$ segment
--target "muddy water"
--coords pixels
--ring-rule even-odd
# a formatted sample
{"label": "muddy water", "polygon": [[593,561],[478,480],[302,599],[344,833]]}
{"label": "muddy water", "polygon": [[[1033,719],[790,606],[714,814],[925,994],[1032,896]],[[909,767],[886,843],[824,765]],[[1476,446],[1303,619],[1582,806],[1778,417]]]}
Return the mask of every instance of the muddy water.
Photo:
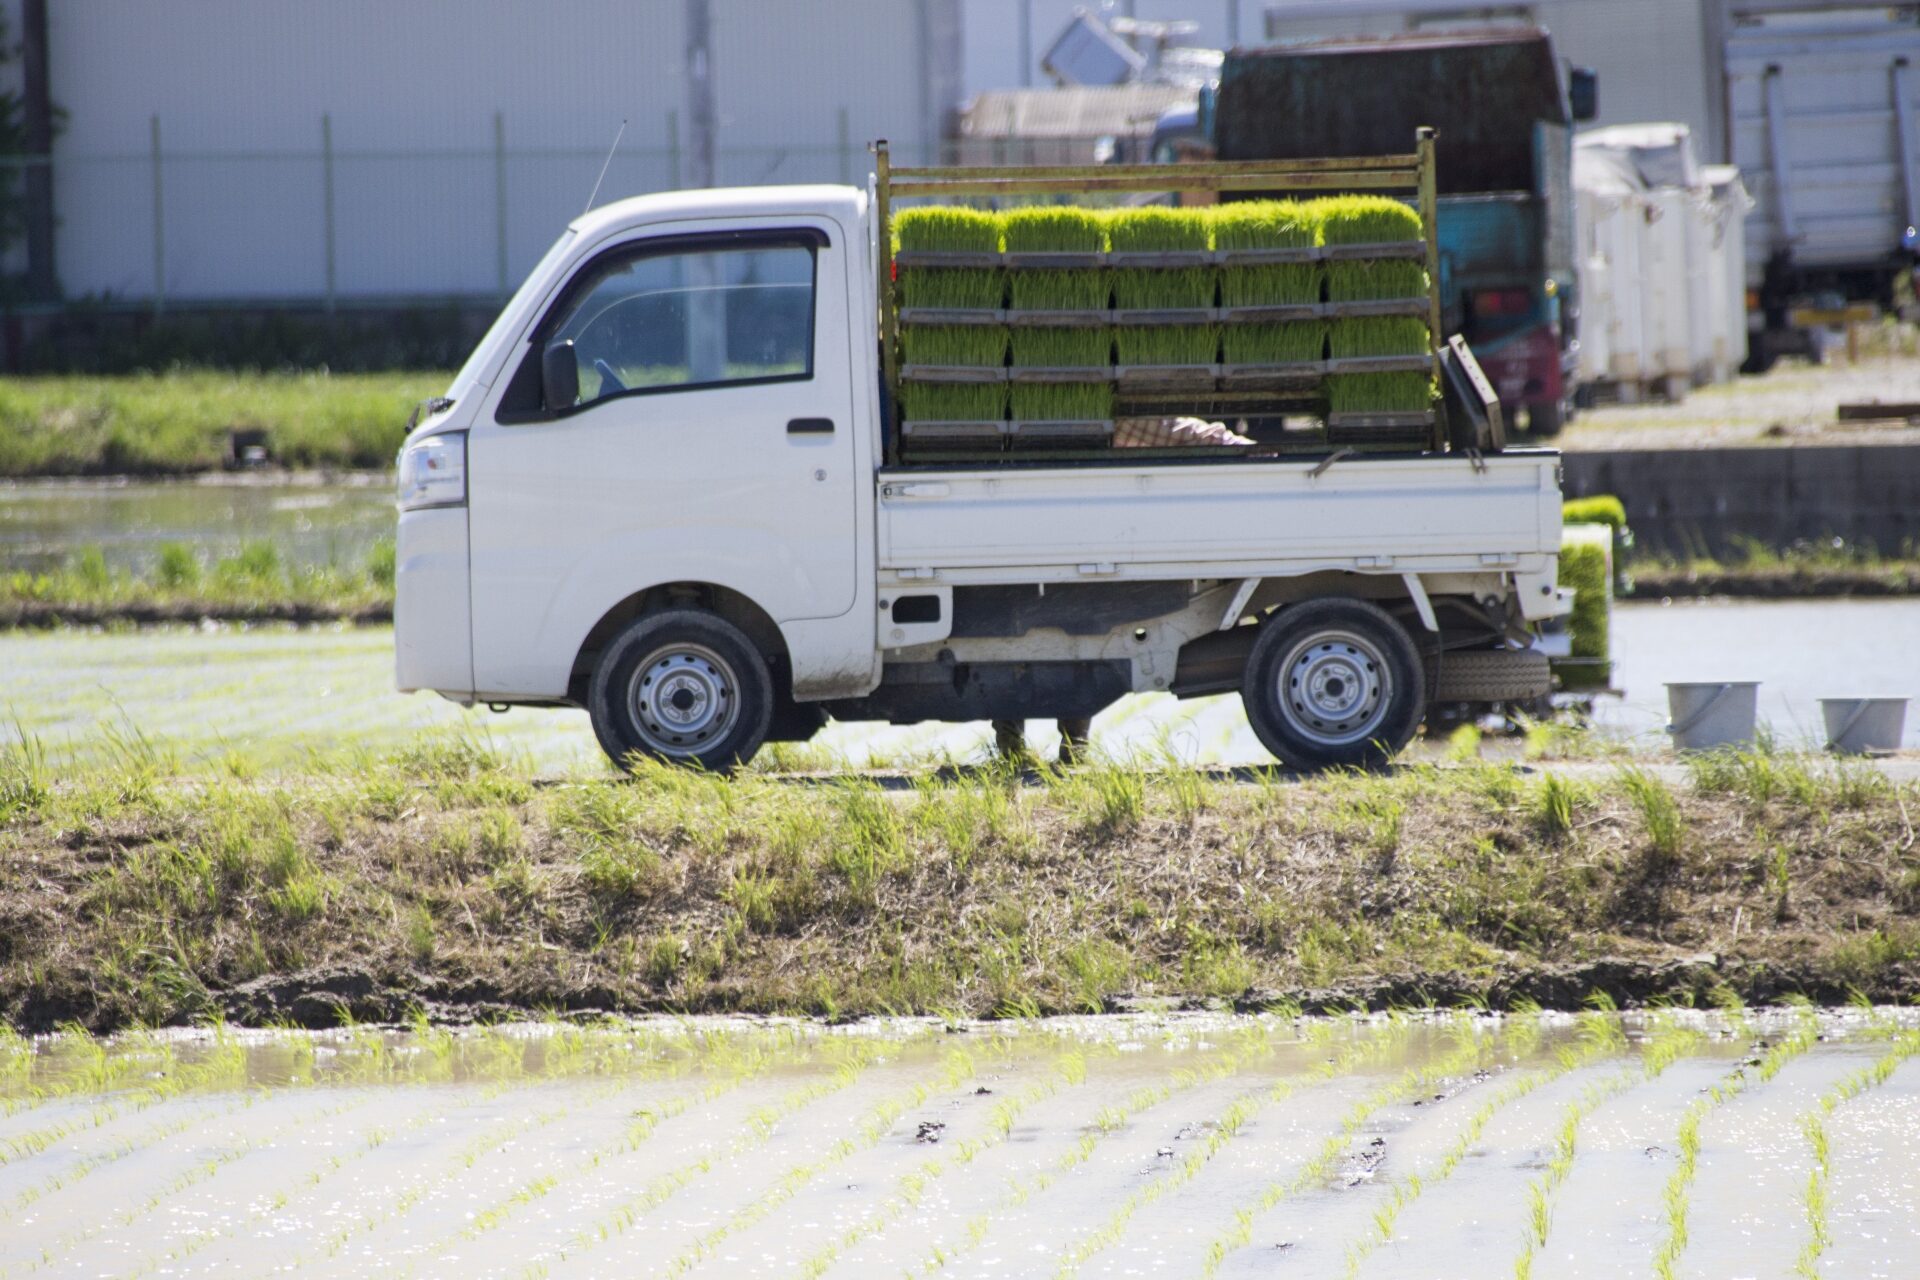
{"label": "muddy water", "polygon": [[99,546],[111,567],[144,574],[152,570],[162,544],[174,542],[193,547],[209,562],[233,553],[248,541],[270,540],[288,564],[360,568],[375,540],[394,534],[392,480],[380,474],[339,479],[288,481],[280,477],[216,477],[174,482],[64,481],[0,484],[0,569],[42,571],[57,567],[84,548]]}
{"label": "muddy water", "polygon": [[[1820,1275],[1901,1276],[1920,1247],[1920,1021],[1913,1013],[1799,1010],[1747,1015],[1435,1015],[1318,1020],[1182,1015],[1054,1020],[1020,1025],[889,1023],[848,1028],[710,1019],[459,1032],[227,1033],[113,1041],[0,1042],[0,1276],[196,1275],[481,1276],[1259,1276],[1481,1277],[1512,1272],[1526,1256],[1536,1277],[1651,1275],[1659,1258],[1684,1275],[1786,1275],[1805,1252]],[[1829,1138],[1823,1165],[1805,1127],[1818,1115]]]}
{"label": "muddy water", "polygon": [[[392,632],[382,629],[155,631],[122,635],[0,634],[0,738],[22,727],[60,745],[111,723],[129,722],[194,754],[242,747],[260,763],[298,759],[310,750],[391,743],[432,727],[484,732],[544,767],[600,769],[600,756],[582,712],[520,709],[505,716],[455,706],[431,695],[399,696],[392,692]],[[1904,728],[1907,747],[1920,749],[1920,600],[1777,603],[1711,602],[1621,606],[1615,619],[1616,681],[1627,697],[1602,701],[1596,713],[1601,729],[1643,751],[1664,748],[1665,681],[1742,678],[1762,680],[1760,716],[1785,746],[1819,745],[1818,697],[1864,693],[1900,693],[1917,699]],[[1094,720],[1095,744],[1121,758],[1174,758],[1194,765],[1270,763],[1235,696],[1179,701],[1165,695],[1128,695]],[[985,724],[835,724],[815,739],[795,763],[872,765],[983,758],[991,738]],[[1028,741],[1047,752],[1058,742],[1052,722],[1032,721]]]}

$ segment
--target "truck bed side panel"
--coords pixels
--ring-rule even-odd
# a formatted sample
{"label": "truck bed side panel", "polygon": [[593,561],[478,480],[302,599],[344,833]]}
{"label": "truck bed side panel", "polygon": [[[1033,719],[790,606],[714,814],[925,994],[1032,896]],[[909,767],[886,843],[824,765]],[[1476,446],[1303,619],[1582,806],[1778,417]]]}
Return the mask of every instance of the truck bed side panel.
{"label": "truck bed side panel", "polygon": [[1556,454],[1508,455],[1486,458],[1486,470],[1476,472],[1466,459],[1345,459],[1316,476],[1314,464],[1298,462],[1024,469],[902,470],[881,475],[881,567],[893,572],[1083,566],[1087,575],[1152,576],[1157,569],[1179,576],[1209,565],[1225,576],[1280,566],[1373,568],[1478,569],[1500,557],[1557,555],[1560,517]]}

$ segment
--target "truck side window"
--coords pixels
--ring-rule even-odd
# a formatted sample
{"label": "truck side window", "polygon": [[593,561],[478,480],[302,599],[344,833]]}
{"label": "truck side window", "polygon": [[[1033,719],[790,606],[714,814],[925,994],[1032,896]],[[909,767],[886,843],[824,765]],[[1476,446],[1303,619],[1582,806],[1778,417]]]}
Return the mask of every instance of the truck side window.
{"label": "truck side window", "polygon": [[573,282],[555,320],[544,326],[546,346],[571,341],[578,369],[578,404],[585,405],[625,392],[657,392],[732,384],[811,378],[815,249],[803,242],[769,244],[763,241],[750,247],[694,247],[673,251],[645,250],[602,257]]}

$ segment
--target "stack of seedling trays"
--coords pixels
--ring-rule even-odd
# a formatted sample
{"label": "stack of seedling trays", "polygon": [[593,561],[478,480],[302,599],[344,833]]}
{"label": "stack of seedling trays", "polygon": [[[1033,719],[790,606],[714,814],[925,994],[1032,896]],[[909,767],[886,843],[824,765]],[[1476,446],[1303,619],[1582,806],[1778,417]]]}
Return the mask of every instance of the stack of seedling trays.
{"label": "stack of seedling trays", "polygon": [[1359,195],[1319,200],[1320,244],[1325,261],[1329,349],[1326,384],[1328,441],[1335,445],[1404,447],[1430,438],[1435,390],[1428,323],[1430,289],[1420,217],[1406,204],[1383,196]]}
{"label": "stack of seedling trays", "polygon": [[1117,416],[1317,414],[1327,427],[1313,447],[1419,448],[1431,438],[1433,418],[1428,282],[1420,220],[1409,206],[1385,197],[1357,196],[1299,202],[1253,201],[1201,209],[1133,208],[1102,213],[1073,207],[1026,207],[999,216],[950,207],[907,210],[897,217],[903,441],[911,451],[1106,447]]}

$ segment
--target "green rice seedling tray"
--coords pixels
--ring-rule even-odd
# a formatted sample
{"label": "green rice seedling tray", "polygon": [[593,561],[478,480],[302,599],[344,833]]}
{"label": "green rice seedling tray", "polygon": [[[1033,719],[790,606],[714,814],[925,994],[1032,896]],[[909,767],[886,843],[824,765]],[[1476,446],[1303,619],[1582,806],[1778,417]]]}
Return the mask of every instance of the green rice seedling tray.
{"label": "green rice seedling tray", "polygon": [[1135,267],[1173,269],[1206,266],[1287,265],[1330,261],[1419,260],[1425,257],[1424,245],[1420,242],[1380,241],[1293,247],[1150,251],[1070,251],[1004,250],[990,253],[962,251],[926,250],[898,250],[893,257],[899,267],[975,268],[1014,267],[1046,269]]}
{"label": "green rice seedling tray", "polygon": [[1325,421],[1328,428],[1354,431],[1377,430],[1388,431],[1430,427],[1434,420],[1433,410],[1383,413],[1333,413],[1327,415]]}
{"label": "green rice seedling tray", "polygon": [[981,384],[1002,383],[1007,380],[1007,369],[1002,366],[943,365],[903,365],[900,372],[902,381],[935,384]]}
{"label": "green rice seedling tray", "polygon": [[[1331,415],[1327,421],[1326,440],[1331,446],[1373,449],[1394,449],[1417,450],[1424,446],[1432,431],[1431,414],[1423,421],[1410,420],[1405,422],[1381,421],[1351,421],[1366,415]],[[1389,419],[1394,415],[1373,415],[1381,419]]]}
{"label": "green rice seedling tray", "polygon": [[[878,272],[884,375],[902,406],[939,409],[935,395],[1008,395],[1009,419],[1026,422],[1091,419],[1092,413],[1040,411],[1048,396],[1105,395],[1119,414],[1241,413],[1332,421],[1296,436],[1345,434],[1348,444],[1374,432],[1383,446],[1426,429],[1424,448],[1446,447],[1433,430],[1431,342],[1333,346],[1328,359],[1294,361],[1308,349],[1278,331],[1395,317],[1438,324],[1433,134],[1422,129],[1410,155],[1272,162],[1202,162],[1181,167],[1181,189],[1247,193],[1255,200],[1191,209],[1134,208],[1115,214],[1054,202],[1104,194],[1165,191],[1168,173],[1161,167],[893,167],[884,144],[876,145],[876,200],[883,226],[896,200],[1046,200],[999,216],[997,246],[960,218],[951,234],[932,216],[915,236],[899,240],[895,266],[954,272],[938,291],[901,289],[907,270]],[[970,368],[973,347],[954,334],[951,354],[922,337],[903,378],[902,325],[1005,328],[1013,359],[1000,370]],[[1048,331],[1109,334],[1118,351],[1109,365],[1093,364],[1091,343],[1021,342],[1020,335]],[[1007,288],[992,307],[958,275],[963,270],[1000,274]],[[963,408],[941,419],[992,416]],[[930,387],[918,379],[969,379]],[[1214,285],[1201,297],[1198,280],[1210,276]],[[1379,194],[1327,197],[1328,190]],[[1235,333],[1232,360],[1220,348]]]}
{"label": "green rice seedling tray", "polygon": [[1255,390],[1264,386],[1287,388],[1305,385],[1317,385],[1323,376],[1325,361],[1305,361],[1301,362],[1243,363],[1221,365],[1219,376],[1221,384],[1225,388],[1243,391]]}
{"label": "green rice seedling tray", "polygon": [[1432,367],[1432,356],[1420,354],[1332,358],[1322,363],[1322,370],[1329,375],[1354,374],[1430,372]]}
{"label": "green rice seedling tray", "polygon": [[1193,388],[1211,391],[1218,380],[1220,367],[1215,363],[1183,365],[1119,365],[1114,367],[1113,374],[1122,392],[1155,388]]}
{"label": "green rice seedling tray", "polygon": [[900,315],[903,326],[1092,327],[1134,325],[1223,324],[1259,324],[1323,318],[1427,317],[1428,301],[1424,296],[1327,302],[1309,302],[1194,308],[1136,309],[1061,309],[1031,310],[1000,308],[903,308]]}
{"label": "green rice seedling tray", "polygon": [[1010,382],[1017,384],[1046,383],[1054,384],[1075,383],[1106,384],[1114,380],[1112,367],[1107,365],[1088,365],[1084,366],[1013,366],[1006,371]]}
{"label": "green rice seedling tray", "polygon": [[1091,439],[1111,439],[1115,430],[1114,419],[1015,419],[1010,422],[1008,435],[1011,443],[1017,448],[1022,442],[1065,440],[1084,442]]}
{"label": "green rice seedling tray", "polygon": [[917,444],[922,442],[952,445],[999,446],[1003,439],[1008,425],[1004,420],[906,420],[901,427],[903,435]]}
{"label": "green rice seedling tray", "polygon": [[926,250],[900,250],[894,254],[895,265],[903,269],[922,268],[979,269],[999,269],[1007,264],[1002,251],[981,252]]}

